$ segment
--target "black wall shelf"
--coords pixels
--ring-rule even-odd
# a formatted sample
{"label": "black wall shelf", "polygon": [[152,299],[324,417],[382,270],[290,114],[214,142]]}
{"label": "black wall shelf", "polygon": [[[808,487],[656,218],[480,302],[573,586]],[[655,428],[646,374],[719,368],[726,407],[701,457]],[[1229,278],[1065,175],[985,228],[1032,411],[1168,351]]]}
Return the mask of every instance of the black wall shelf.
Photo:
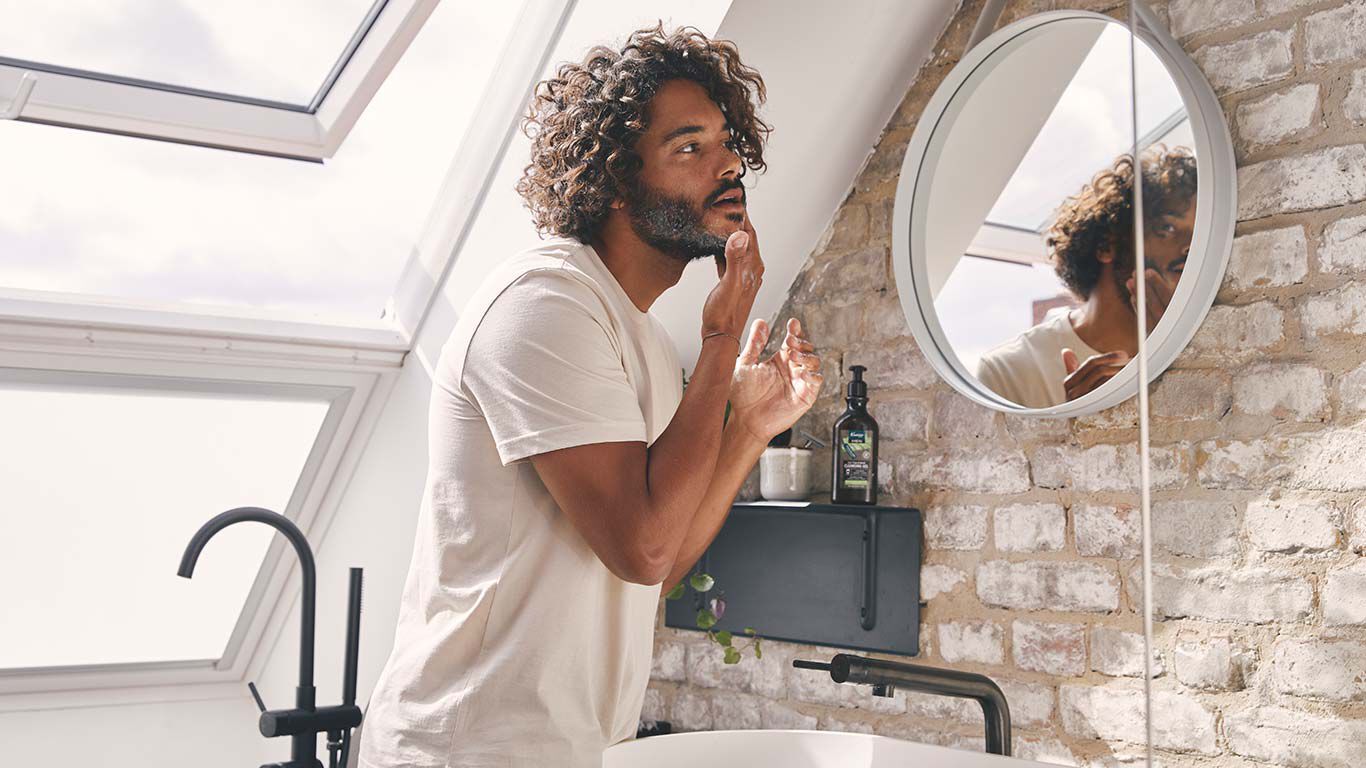
{"label": "black wall shelf", "polygon": [[754,502],[734,504],[727,521],[695,568],[715,577],[716,587],[702,595],[689,588],[683,598],[666,602],[666,627],[696,630],[696,613],[709,599],[723,593],[727,607],[716,627],[740,636],[745,627],[753,627],[764,638],[871,651],[918,655],[920,610],[919,595],[922,525],[921,512],[912,508],[796,502]]}

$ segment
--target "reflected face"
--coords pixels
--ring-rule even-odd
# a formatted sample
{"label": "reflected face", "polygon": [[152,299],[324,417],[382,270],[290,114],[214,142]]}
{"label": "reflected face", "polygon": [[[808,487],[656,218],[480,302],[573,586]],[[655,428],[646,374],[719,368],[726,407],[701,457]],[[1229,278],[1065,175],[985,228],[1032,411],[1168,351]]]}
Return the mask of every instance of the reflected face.
{"label": "reflected face", "polygon": [[701,85],[689,80],[675,79],[662,84],[649,106],[649,126],[635,146],[643,164],[630,199],[624,202],[631,229],[646,243],[669,256],[686,261],[724,253],[727,236],[743,227],[746,195],[741,179],[745,170],[741,158],[733,150],[731,131],[725,117]]}
{"label": "reflected face", "polygon": [[[1196,207],[1193,198],[1183,209],[1166,213],[1145,225],[1144,236],[1144,255],[1146,268],[1157,271],[1163,280],[1174,288],[1182,276],[1189,254],[1195,226]],[[1133,268],[1131,264],[1126,270],[1116,270],[1115,275],[1121,294],[1127,302],[1132,298],[1127,282],[1133,275]]]}

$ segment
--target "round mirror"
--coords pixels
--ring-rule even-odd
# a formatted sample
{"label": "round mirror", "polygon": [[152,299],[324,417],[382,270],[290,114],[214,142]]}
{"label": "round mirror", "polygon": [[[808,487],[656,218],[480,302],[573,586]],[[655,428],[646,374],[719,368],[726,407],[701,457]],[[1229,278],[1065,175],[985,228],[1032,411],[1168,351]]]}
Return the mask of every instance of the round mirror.
{"label": "round mirror", "polygon": [[[1214,300],[1231,248],[1235,211],[1235,165],[1227,126],[1211,87],[1174,40],[1163,30],[1139,30],[1131,79],[1129,26],[1109,17],[1077,10],[1031,16],[994,33],[968,53],[935,92],[917,126],[903,164],[894,208],[893,253],[898,292],[911,329],[930,363],[954,388],[980,404],[1006,411],[1040,416],[1073,417],[1118,404],[1137,392],[1136,279],[1145,279],[1150,377],[1159,375],[1189,341]],[[1132,188],[1141,177],[1144,275],[1135,276],[1137,257]],[[1133,163],[1135,114],[1140,164]]]}

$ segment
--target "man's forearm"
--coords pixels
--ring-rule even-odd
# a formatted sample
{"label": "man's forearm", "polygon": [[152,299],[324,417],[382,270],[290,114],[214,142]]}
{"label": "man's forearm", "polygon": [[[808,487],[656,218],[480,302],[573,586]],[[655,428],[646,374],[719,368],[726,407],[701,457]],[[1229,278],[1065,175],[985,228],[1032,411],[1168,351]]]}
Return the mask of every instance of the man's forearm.
{"label": "man's forearm", "polygon": [[708,488],[679,549],[675,562],[663,584],[662,590],[667,592],[687,574],[715,537],[728,515],[739,489],[767,445],[744,430],[736,420],[728,421],[722,433],[719,457]]}

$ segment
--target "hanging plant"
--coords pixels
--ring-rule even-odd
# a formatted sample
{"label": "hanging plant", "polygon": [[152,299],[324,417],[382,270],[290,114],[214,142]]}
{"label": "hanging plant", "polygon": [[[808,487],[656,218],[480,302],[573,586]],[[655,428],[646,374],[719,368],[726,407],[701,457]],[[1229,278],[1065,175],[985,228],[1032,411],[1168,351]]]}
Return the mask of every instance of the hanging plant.
{"label": "hanging plant", "polygon": [[[735,639],[731,631],[713,629],[725,614],[726,604],[723,592],[718,591],[698,612],[696,618],[696,626],[707,633],[708,638],[721,646],[724,664],[736,664],[741,660],[743,649],[752,648],[756,659],[762,659],[761,639],[754,628],[746,627],[743,631],[750,641],[747,645],[737,647],[734,643]],[[692,574],[686,582],[679,582],[666,596],[667,600],[677,600],[683,598],[686,592],[685,584],[700,593],[704,594],[713,590],[715,586],[715,580],[708,574],[700,572]]]}

